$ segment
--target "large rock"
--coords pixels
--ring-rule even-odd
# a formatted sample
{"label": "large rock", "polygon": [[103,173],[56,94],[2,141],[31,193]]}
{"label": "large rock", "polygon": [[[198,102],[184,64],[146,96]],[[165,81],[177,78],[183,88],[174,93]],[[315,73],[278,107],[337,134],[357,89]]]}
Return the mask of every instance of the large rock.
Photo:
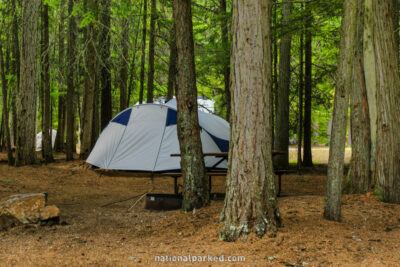
{"label": "large rock", "polygon": [[11,196],[1,200],[0,203],[0,228],[6,229],[13,226],[21,224],[37,224],[43,221],[47,221],[53,219],[58,219],[59,215],[59,209],[55,206],[46,206],[47,202],[47,193],[34,193],[32,194],[24,194]]}

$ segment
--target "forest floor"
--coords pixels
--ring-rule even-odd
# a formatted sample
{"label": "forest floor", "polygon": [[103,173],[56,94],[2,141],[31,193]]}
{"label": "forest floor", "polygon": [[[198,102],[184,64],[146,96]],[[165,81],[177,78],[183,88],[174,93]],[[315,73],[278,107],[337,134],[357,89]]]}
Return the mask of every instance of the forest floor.
{"label": "forest floor", "polygon": [[[329,265],[344,266],[400,266],[400,205],[378,202],[371,193],[363,195],[347,195],[343,197],[342,222],[332,222],[322,218],[326,178],[326,165],[318,166],[301,174],[283,176],[282,196],[278,199],[283,224],[274,238],[267,234],[261,239],[251,234],[246,242],[227,243],[218,239],[218,220],[224,201],[212,201],[209,207],[185,214],[180,211],[151,211],[144,209],[143,198],[132,210],[128,210],[138,198],[103,207],[104,204],[142,194],[149,191],[168,193],[173,193],[173,181],[169,178],[159,178],[151,179],[113,173],[102,174],[85,169],[82,161],[65,162],[59,154],[56,163],[15,168],[7,166],[5,153],[0,153],[0,198],[19,193],[48,192],[48,203],[60,207],[62,225],[38,227],[17,227],[0,233],[0,266],[134,266],[139,265],[162,266],[189,265],[183,262],[155,262],[155,256],[207,256],[223,256],[225,260],[236,260],[231,256],[245,256],[245,262],[202,262],[201,265],[285,266],[325,266]],[[216,177],[213,183],[213,191],[224,192],[224,178]],[[327,150],[320,155],[318,160],[323,163],[327,160]]]}

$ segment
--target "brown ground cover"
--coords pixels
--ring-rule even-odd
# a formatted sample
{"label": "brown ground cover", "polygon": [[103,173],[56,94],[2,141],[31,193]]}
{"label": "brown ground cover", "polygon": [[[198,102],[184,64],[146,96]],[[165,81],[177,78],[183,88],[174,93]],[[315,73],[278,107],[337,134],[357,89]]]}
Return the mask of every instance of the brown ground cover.
{"label": "brown ground cover", "polygon": [[[216,265],[271,266],[325,266],[329,265],[342,266],[400,266],[400,205],[388,204],[377,201],[372,194],[360,195],[346,195],[343,199],[343,221],[340,223],[324,220],[322,216],[326,177],[324,167],[317,167],[302,174],[284,176],[282,192],[284,196],[278,199],[283,225],[275,237],[266,236],[260,239],[253,235],[249,236],[247,242],[226,243],[218,239],[218,219],[224,201],[212,201],[210,206],[192,213],[183,214],[179,211],[149,211],[144,209],[144,200],[139,201],[133,209],[128,210],[138,198],[103,207],[104,204],[142,194],[149,191],[164,193],[173,193],[173,180],[168,178],[155,178],[153,182],[148,178],[116,173],[107,173],[103,175],[85,168],[82,161],[66,162],[60,159],[51,164],[16,168],[7,166],[4,161],[7,155],[0,153],[0,198],[14,194],[36,192],[48,192],[50,205],[57,205],[61,211],[63,225],[40,227],[17,227],[7,231],[0,232],[0,266],[134,266],[138,265],[159,266],[192,265],[184,262],[176,263],[155,262],[155,256],[219,256],[224,255],[225,261],[230,256],[245,256],[245,262],[238,263],[228,262],[202,262],[198,265],[212,266]],[[213,191],[224,192],[224,177],[215,177]]]}

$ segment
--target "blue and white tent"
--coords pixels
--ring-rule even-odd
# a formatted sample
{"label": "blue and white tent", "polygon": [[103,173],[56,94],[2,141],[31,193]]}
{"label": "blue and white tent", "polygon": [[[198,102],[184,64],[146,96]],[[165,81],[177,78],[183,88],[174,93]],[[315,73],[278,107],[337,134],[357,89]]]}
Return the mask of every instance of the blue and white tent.
{"label": "blue and white tent", "polygon": [[[114,118],[111,121],[101,134],[87,160],[87,163],[105,169],[132,171],[137,171],[160,172],[180,169],[180,157],[171,157],[171,154],[180,152],[179,144],[177,134],[177,117],[176,102],[171,101],[171,103],[163,104],[146,104],[133,106],[121,112]],[[199,122],[201,130],[201,136],[203,152],[207,153],[216,152],[228,152],[229,148],[229,125],[227,121],[215,115],[199,111]],[[211,167],[218,162],[221,158],[211,157],[205,157],[205,161],[206,167]],[[226,160],[218,164],[217,168],[227,169],[227,163]]]}

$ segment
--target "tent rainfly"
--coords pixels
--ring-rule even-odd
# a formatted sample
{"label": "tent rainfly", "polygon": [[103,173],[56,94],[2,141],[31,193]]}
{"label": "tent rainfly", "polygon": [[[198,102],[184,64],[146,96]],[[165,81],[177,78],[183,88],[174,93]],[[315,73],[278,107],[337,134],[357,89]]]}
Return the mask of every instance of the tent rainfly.
{"label": "tent rainfly", "polygon": [[[105,169],[130,171],[163,172],[167,171],[180,170],[180,157],[171,157],[171,154],[180,152],[179,144],[177,134],[177,117],[176,102],[171,100],[171,103],[161,104],[149,104],[137,105],[126,109],[113,118],[101,134],[87,160],[88,164]],[[199,122],[201,133],[202,148],[204,153],[224,152],[228,152],[229,148],[229,125],[227,121],[215,115],[199,111]],[[218,162],[221,158],[211,157],[205,157],[205,161],[206,167],[211,167]],[[224,160],[216,168],[227,169],[227,161]]]}

